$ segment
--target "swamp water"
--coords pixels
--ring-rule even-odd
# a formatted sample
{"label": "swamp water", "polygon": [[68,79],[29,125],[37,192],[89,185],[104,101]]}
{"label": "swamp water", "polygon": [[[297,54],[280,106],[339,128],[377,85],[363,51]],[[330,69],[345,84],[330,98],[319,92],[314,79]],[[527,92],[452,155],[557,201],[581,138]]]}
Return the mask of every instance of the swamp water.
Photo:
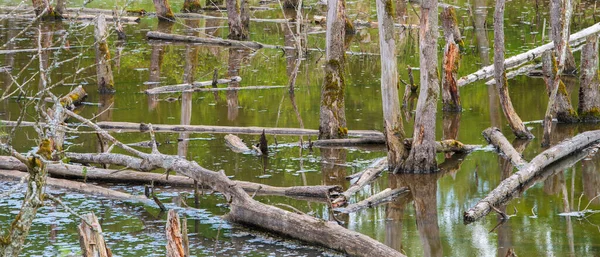
{"label": "swamp water", "polygon": [[[514,171],[509,163],[487,146],[465,156],[438,156],[441,172],[431,175],[385,175],[355,195],[350,201],[357,201],[388,187],[409,186],[413,192],[388,204],[346,215],[336,215],[348,228],[366,234],[410,256],[505,256],[511,247],[519,256],[596,256],[600,254],[600,214],[583,218],[562,216],[558,214],[578,210],[600,210],[600,176],[600,156],[592,154],[573,166],[549,171],[547,178],[501,209],[512,217],[501,226],[495,228],[500,219],[493,213],[471,225],[463,225],[462,214]],[[171,44],[146,40],[145,33],[157,29],[178,34],[191,34],[190,28],[199,28],[199,36],[227,37],[227,21],[214,19],[178,20],[172,27],[157,23],[156,18],[144,17],[139,24],[124,24],[128,40],[117,44],[114,35],[109,40],[117,91],[113,97],[101,96],[96,92],[94,67],[75,72],[94,64],[93,27],[84,23],[50,22],[35,24],[5,49],[29,49],[37,47],[38,27],[56,43],[67,33],[71,49],[42,53],[51,64],[84,53],[79,57],[54,69],[51,74],[51,84],[68,77],[66,85],[58,86],[54,92],[64,94],[77,85],[83,85],[89,95],[80,113],[87,118],[100,113],[98,120],[166,124],[284,127],[300,127],[287,88],[231,92],[158,95],[151,97],[140,92],[156,84],[167,85],[184,83],[185,69],[197,58],[193,73],[195,81],[211,81],[214,68],[218,69],[220,78],[236,75],[243,77],[240,86],[287,85],[294,63],[294,52],[277,50],[244,50],[210,46]],[[336,184],[349,186],[344,177],[363,169],[376,158],[385,156],[385,148],[355,149],[301,149],[294,145],[300,137],[268,135],[271,152],[268,159],[233,152],[226,147],[223,133],[157,133],[162,153],[182,155],[208,169],[223,170],[232,178],[278,186]],[[217,194],[206,192],[199,199],[200,214],[187,217],[192,255],[243,256],[316,256],[336,253],[260,233],[222,221],[219,216],[228,212],[225,200]],[[94,211],[101,221],[106,239],[115,256],[164,256],[166,214],[157,208],[103,199],[71,192],[52,190],[78,213]],[[494,88],[479,82],[460,88],[464,112],[457,114],[438,113],[437,138],[455,138],[467,144],[486,144],[480,133],[489,126],[498,126],[511,141],[513,137],[502,114]],[[346,59],[346,116],[349,129],[382,130],[382,112],[379,79],[379,55],[348,55]],[[80,252],[76,226],[80,221],[58,207],[50,205],[40,209],[21,256],[71,256]],[[449,1],[464,8],[459,11],[459,23],[465,42],[459,75],[465,75],[491,62],[493,1]],[[542,44],[543,19],[548,20],[548,5],[532,1],[515,0],[507,3],[506,20],[507,57]],[[320,89],[323,79],[324,52],[310,51],[301,64],[294,99],[305,128],[318,129]],[[511,97],[516,110],[524,121],[541,120],[548,101],[542,79],[520,76],[509,81]],[[27,89],[34,92],[38,87],[38,62],[35,51],[0,55],[0,66],[13,66],[13,77],[26,66],[24,73],[16,79],[21,83],[34,76]],[[284,23],[252,22],[251,40],[274,45],[291,45],[289,29]],[[418,67],[417,30],[405,30],[398,43],[399,76],[407,82],[406,67]],[[288,204],[301,211],[327,220],[332,219],[325,204],[268,196],[256,196],[260,201],[271,204]],[[359,29],[356,35],[348,40],[351,52],[378,53],[377,29]],[[5,230],[18,211],[23,190],[0,200],[0,225]],[[98,143],[94,134],[68,134],[66,143],[72,152],[97,152]],[[528,124],[536,138],[529,142],[514,141],[515,146],[522,146],[525,159],[529,160],[541,152],[542,126],[536,122]],[[573,32],[594,23],[593,3],[582,1],[575,9]],[[375,2],[347,2],[351,19],[376,20]],[[160,199],[167,203],[185,201],[192,207],[195,203],[190,191],[164,187],[156,189]],[[29,22],[3,18],[0,22],[0,44],[17,35]],[[23,127],[13,138],[13,146],[23,152],[31,150],[37,137],[34,129]],[[599,129],[600,125],[557,125],[552,144],[586,130]],[[14,98],[0,103],[1,120],[16,120],[22,107]],[[308,48],[324,48],[324,34],[317,31],[319,25],[309,25]],[[147,133],[112,133],[126,144],[150,140]],[[276,2],[268,5],[276,10],[250,12],[255,18],[283,18]],[[91,3],[88,7],[111,9],[115,4],[122,6],[125,2],[104,0]],[[133,194],[143,194],[143,186],[106,185]],[[153,12],[152,2],[131,2],[129,9],[142,8]],[[416,12],[410,6],[406,9],[407,23],[418,23]],[[576,107],[577,78],[567,81]],[[6,74],[0,74],[0,87],[4,93],[11,80]],[[321,14],[320,7],[309,1],[306,11],[310,14]],[[257,143],[258,136],[239,135],[248,143]],[[13,187],[15,182],[1,181],[1,192]],[[404,115],[413,115],[416,97]],[[178,11],[183,1],[172,1],[173,9]],[[407,135],[412,135],[412,122],[406,121]],[[0,0],[3,5],[15,5],[14,1]],[[82,6],[81,0],[69,6]]]}

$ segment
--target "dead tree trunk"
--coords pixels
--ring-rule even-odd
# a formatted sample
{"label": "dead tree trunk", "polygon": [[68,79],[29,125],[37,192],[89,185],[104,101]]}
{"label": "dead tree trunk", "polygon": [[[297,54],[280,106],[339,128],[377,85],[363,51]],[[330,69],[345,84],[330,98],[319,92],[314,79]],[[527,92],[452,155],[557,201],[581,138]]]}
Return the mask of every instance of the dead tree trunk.
{"label": "dead tree trunk", "polygon": [[154,5],[156,10],[156,14],[159,20],[163,20],[174,21],[175,17],[174,14],[171,9],[169,2],[169,0],[153,0]]}
{"label": "dead tree trunk", "polygon": [[[565,9],[563,5],[567,0],[550,0],[550,14],[551,38],[555,46],[558,46],[561,40],[561,31],[563,30],[563,26],[569,26],[570,21],[565,21],[564,19]],[[566,47],[565,65],[563,72],[568,74],[572,74],[576,73],[577,69],[574,56],[568,43],[567,42]],[[560,49],[556,48],[557,54]]]}
{"label": "dead tree trunk", "polygon": [[[248,29],[249,17],[247,11],[247,0],[227,0],[226,3],[228,18],[229,35],[228,36],[229,39],[240,40],[244,40],[249,38],[249,33]],[[247,17],[248,21],[244,21]]]}
{"label": "dead tree trunk", "polygon": [[402,142],[404,138],[404,131],[400,107],[398,87],[398,74],[397,69],[396,46],[394,36],[393,12],[387,7],[392,6],[392,0],[376,0],[377,11],[379,27],[379,38],[381,58],[381,86],[382,102],[384,118],[384,132],[386,139],[386,143],[388,150],[388,167],[391,172],[401,167],[405,153]]}
{"label": "dead tree trunk", "polygon": [[60,10],[64,11],[65,10],[61,7],[64,7],[64,3],[60,0],[58,0],[57,7],[56,9],[52,7],[51,2],[48,0],[32,0],[32,3],[34,10],[36,16],[41,16],[42,21],[43,20],[47,20],[60,19],[62,18]]}
{"label": "dead tree trunk", "polygon": [[196,13],[202,10],[202,8],[199,0],[185,0],[184,3],[183,7],[181,11],[185,13]]}
{"label": "dead tree trunk", "polygon": [[462,110],[457,82],[457,73],[460,57],[459,43],[462,43],[461,35],[457,25],[457,19],[455,11],[453,7],[446,7],[441,15],[446,45],[444,50],[443,63],[442,90],[443,111],[450,111],[459,112]]}
{"label": "dead tree trunk", "polygon": [[95,28],[96,54],[96,65],[97,81],[100,93],[112,93],[115,91],[114,87],[114,83],[110,60],[110,54],[106,40],[107,36],[106,23],[105,16],[102,14],[98,16]]}
{"label": "dead tree trunk", "polygon": [[494,16],[494,71],[496,83],[496,87],[498,92],[502,109],[513,132],[518,138],[533,138],[533,135],[529,132],[516,112],[512,104],[508,90],[508,84],[506,80],[506,76],[504,54],[505,47],[504,46],[504,14],[505,0],[496,1],[496,8]]}
{"label": "dead tree trunk", "polygon": [[[565,123],[571,123],[578,122],[577,114],[573,108],[571,102],[571,98],[567,88],[564,82],[561,80],[557,82],[559,88],[557,92],[555,106],[554,105],[557,121]],[[558,70],[556,60],[552,51],[545,51],[542,56],[542,71],[543,75],[546,85],[548,95],[550,96],[554,88],[555,84],[556,71]]]}
{"label": "dead tree trunk", "polygon": [[299,6],[301,2],[298,0],[284,0],[283,3],[283,7],[289,9],[297,9],[297,8],[301,6]]}
{"label": "dead tree trunk", "polygon": [[417,104],[413,137],[413,143],[408,157],[405,161],[402,170],[403,173],[427,173],[434,172],[437,168],[435,147],[436,109],[437,102],[439,95],[439,85],[437,57],[438,21],[437,0],[423,0],[421,6],[419,47],[420,45],[420,77],[421,85]]}
{"label": "dead tree trunk", "polygon": [[[185,252],[183,244],[182,236],[180,224],[179,217],[177,213],[174,209],[169,210],[166,225],[166,237],[167,241],[166,250],[166,257],[186,257]],[[186,227],[182,229],[187,229]]]}
{"label": "dead tree trunk", "polygon": [[589,36],[587,39],[587,43],[583,46],[581,57],[581,78],[579,96],[579,103],[578,112],[582,121],[591,122],[596,122],[600,121],[600,78],[598,72],[598,36]]}
{"label": "dead tree trunk", "polygon": [[321,89],[320,116],[319,139],[323,139],[346,138],[348,130],[346,126],[345,111],[345,102],[344,93],[345,89],[344,74],[344,67],[345,63],[344,50],[345,26],[345,8],[343,0],[329,0],[328,5],[326,43],[326,55],[325,76],[323,85]]}
{"label": "dead tree trunk", "polygon": [[80,246],[82,250],[82,257],[112,257],[112,253],[105,243],[100,224],[97,218],[93,213],[89,213],[83,217],[87,220],[82,220],[80,225],[78,227]]}

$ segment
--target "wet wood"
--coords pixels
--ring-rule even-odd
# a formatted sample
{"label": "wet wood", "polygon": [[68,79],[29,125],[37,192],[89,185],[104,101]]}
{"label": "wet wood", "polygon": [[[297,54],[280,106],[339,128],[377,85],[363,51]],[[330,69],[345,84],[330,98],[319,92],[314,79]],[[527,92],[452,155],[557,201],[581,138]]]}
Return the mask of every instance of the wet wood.
{"label": "wet wood", "polygon": [[112,93],[115,91],[113,75],[111,65],[111,57],[107,41],[108,34],[107,33],[107,27],[105,18],[102,14],[98,16],[95,26],[94,34],[95,36],[95,41],[96,71],[98,88],[99,92],[104,94],[107,93]]}
{"label": "wet wood", "polygon": [[60,105],[71,110],[73,110],[76,106],[80,105],[87,96],[87,92],[85,91],[81,85],[71,91],[66,95],[60,98],[59,101]]}
{"label": "wet wood", "polygon": [[325,75],[323,83],[321,87],[320,114],[319,139],[334,139],[347,137],[348,131],[346,126],[345,107],[345,88],[344,75],[345,59],[344,54],[345,50],[344,45],[344,40],[346,33],[345,26],[345,21],[346,13],[344,0],[328,0],[327,24],[326,41],[326,61],[324,69]]}
{"label": "wet wood", "polygon": [[396,189],[387,188],[378,193],[371,196],[359,202],[352,204],[342,208],[337,208],[336,211],[344,213],[349,213],[356,212],[363,209],[367,208],[371,208],[383,203],[391,201],[400,196],[409,192],[408,187],[403,187],[399,188],[394,188]]}
{"label": "wet wood", "polygon": [[527,161],[524,160],[521,154],[517,151],[515,149],[512,145],[501,132],[497,127],[491,127],[484,130],[482,134],[488,143],[494,145],[506,158],[510,160],[513,165],[519,170],[527,165]]}
{"label": "wet wood", "polygon": [[392,5],[392,0],[376,0],[378,21],[381,26],[379,26],[379,37],[381,61],[381,88],[382,102],[384,121],[384,129],[385,141],[387,146],[388,162],[388,166],[391,171],[398,169],[402,164],[405,152],[402,142],[404,135],[398,88],[398,77],[396,51],[396,45],[394,37],[393,22],[393,14],[391,8],[386,8]]}
{"label": "wet wood", "polygon": [[219,79],[212,81],[198,82],[194,82],[190,84],[188,83],[174,85],[170,85],[152,88],[144,91],[147,94],[151,94],[170,93],[186,91],[193,90],[209,86],[215,86],[218,84],[228,84],[234,82],[240,82],[243,78],[236,76],[228,79]]}
{"label": "wet wood", "polygon": [[598,36],[589,36],[582,50],[581,59],[581,75],[580,80],[579,103],[578,111],[580,119],[585,122],[596,122],[600,121],[600,80],[598,72]]}
{"label": "wet wood", "polygon": [[568,27],[570,23],[570,18],[568,22],[565,19],[566,10],[564,4],[566,0],[549,0],[550,12],[550,31],[551,29],[550,37],[554,44],[556,46],[560,44],[561,46],[555,49],[558,57],[558,52],[561,51],[561,47],[563,46],[566,47],[565,52],[565,60],[563,72],[570,74],[576,73],[577,67],[575,63],[575,59],[568,43],[561,43],[563,27],[567,26]]}
{"label": "wet wood", "polygon": [[249,17],[247,17],[247,7],[248,5],[247,0],[226,0],[227,13],[229,32],[228,38],[238,40],[244,40],[249,38],[249,34],[248,27]]}
{"label": "wet wood", "polygon": [[[527,62],[532,61],[537,58],[541,57],[543,52],[554,49],[554,43],[549,43],[533,49],[506,59],[505,58],[504,65],[505,69],[515,68]],[[494,65],[490,65],[482,68],[477,71],[466,76],[461,77],[457,82],[458,86],[461,87],[479,80],[487,79],[494,76]],[[573,34],[569,38],[569,45],[574,48],[582,44],[588,36],[600,34],[600,22],[593,25]]]}
{"label": "wet wood", "polygon": [[494,16],[494,77],[496,82],[495,86],[499,95],[500,103],[501,106],[508,123],[516,137],[521,138],[534,138],[533,134],[525,127],[521,119],[516,112],[512,104],[508,89],[508,83],[506,76],[504,53],[505,49],[504,42],[504,13],[505,1],[501,0],[496,2],[496,6]]}
{"label": "wet wood", "polygon": [[199,0],[185,0],[184,3],[183,7],[181,11],[185,13],[194,13],[199,12],[203,9]]}
{"label": "wet wood", "polygon": [[380,158],[367,167],[366,169],[362,171],[360,177],[345,191],[337,198],[332,201],[333,206],[340,206],[344,205],[349,201],[350,197],[360,190],[365,186],[373,181],[377,177],[387,168],[389,160],[390,159]]}
{"label": "wet wood", "polygon": [[149,31],[146,35],[148,39],[155,39],[173,41],[179,41],[184,42],[205,44],[212,45],[216,45],[230,47],[235,47],[257,49],[265,48],[274,49],[286,49],[285,47],[263,44],[258,42],[248,41],[242,41],[230,39],[211,38],[207,38],[191,36],[171,34],[154,31]]}
{"label": "wet wood", "polygon": [[248,148],[244,142],[238,137],[234,135],[230,134],[229,134],[224,137],[226,144],[233,152],[238,153],[251,153],[253,149]]}
{"label": "wet wood", "polygon": [[[446,140],[438,141],[434,141],[435,148],[435,152],[447,153],[448,152],[467,153],[477,149],[481,147],[480,145],[470,145],[464,144],[459,141],[451,139]],[[404,144],[407,149],[411,149],[413,140],[410,138],[404,140]]]}
{"label": "wet wood", "polygon": [[462,39],[458,27],[456,13],[453,7],[449,7],[444,9],[441,15],[446,45],[444,49],[443,61],[442,62],[443,73],[442,78],[442,102],[444,111],[456,112],[460,112],[462,109],[460,100],[459,89],[456,81],[457,77],[458,66],[460,62],[460,52],[459,43],[462,43]]}
{"label": "wet wood", "polygon": [[166,234],[166,239],[167,243],[166,248],[166,257],[186,257],[184,247],[182,233],[181,234],[182,229],[180,225],[179,216],[175,210],[172,209],[168,211],[166,226],[165,230]]}
{"label": "wet wood", "polygon": [[85,218],[85,222],[83,219],[78,227],[79,239],[83,257],[112,257],[112,253],[106,244],[103,235],[101,226],[99,221],[93,212],[83,216]]}
{"label": "wet wood", "polygon": [[566,156],[581,150],[600,139],[600,130],[594,130],[581,133],[570,139],[564,141],[544,151],[531,160],[527,165],[511,176],[503,181],[491,192],[484,198],[464,213],[464,219],[465,223],[471,223],[486,215],[492,210],[494,206],[499,206],[508,197],[523,187],[524,183],[540,173],[544,168]]}
{"label": "wet wood", "polygon": [[555,83],[556,76],[556,72],[558,69],[556,60],[552,51],[548,51],[543,53],[542,58],[542,71],[548,95],[550,96],[555,86],[558,84],[558,89],[555,101],[554,111],[558,122],[569,123],[573,123],[579,121],[578,115],[573,108],[571,102],[571,97],[567,88],[564,82],[560,78],[558,83]]}
{"label": "wet wood", "polygon": [[153,0],[154,5],[156,12],[156,14],[159,20],[174,21],[175,17],[175,16],[171,9],[169,2],[169,0]]}
{"label": "wet wood", "polygon": [[421,6],[419,39],[420,67],[420,88],[415,117],[412,146],[407,158],[405,160],[401,169],[394,170],[394,173],[430,173],[436,171],[437,167],[436,156],[435,135],[436,125],[437,101],[440,93],[439,84],[438,62],[437,51],[437,43],[439,34],[438,29],[438,0],[423,0]]}

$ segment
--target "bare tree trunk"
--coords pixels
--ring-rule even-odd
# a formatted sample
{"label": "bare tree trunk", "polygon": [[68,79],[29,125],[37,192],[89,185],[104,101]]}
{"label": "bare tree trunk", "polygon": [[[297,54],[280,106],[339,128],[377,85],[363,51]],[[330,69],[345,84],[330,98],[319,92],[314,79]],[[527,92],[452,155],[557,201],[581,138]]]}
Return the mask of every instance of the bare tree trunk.
{"label": "bare tree trunk", "polygon": [[[82,221],[78,228],[80,242],[80,246],[82,250],[82,257],[112,257],[112,253],[105,243],[100,224],[97,218],[93,213],[88,213],[90,214],[85,215],[86,221]],[[87,222],[92,223],[88,224]]]}
{"label": "bare tree trunk", "polygon": [[443,62],[442,91],[443,111],[452,111],[459,112],[462,110],[457,82],[457,72],[460,59],[460,53],[459,44],[463,44],[460,33],[458,29],[456,13],[453,7],[446,7],[441,15],[446,45],[444,51]]}
{"label": "bare tree trunk", "polygon": [[513,132],[518,138],[533,138],[533,135],[527,129],[514,109],[510,97],[508,90],[508,84],[506,80],[506,73],[504,65],[504,49],[505,51],[504,42],[504,14],[505,0],[500,0],[496,2],[496,8],[494,16],[494,68],[496,87],[499,94],[500,102],[502,109]]}
{"label": "bare tree trunk", "polygon": [[594,35],[587,38],[587,42],[582,49],[581,60],[581,77],[580,82],[579,103],[578,112],[582,120],[588,122],[596,122],[600,121],[600,80],[598,72],[598,37]]}
{"label": "bare tree trunk", "polygon": [[405,161],[402,171],[404,173],[427,173],[434,172],[437,168],[435,147],[436,109],[440,87],[438,75],[437,56],[438,22],[437,0],[424,0],[421,6],[419,46],[420,44],[420,77],[421,85],[417,104],[414,128],[412,147],[408,157]]}
{"label": "bare tree trunk", "polygon": [[96,54],[96,65],[97,81],[100,93],[112,93],[115,91],[114,87],[114,83],[110,59],[110,54],[106,40],[107,37],[106,22],[105,18],[103,14],[98,16],[95,28]]}
{"label": "bare tree trunk", "polygon": [[199,0],[185,0],[184,3],[183,7],[181,11],[185,13],[197,13],[197,12],[201,11],[202,8]]}
{"label": "bare tree trunk", "polygon": [[379,36],[381,59],[381,86],[382,102],[384,118],[384,133],[386,137],[386,143],[388,150],[388,165],[390,172],[400,168],[405,152],[402,142],[404,138],[404,131],[400,107],[398,87],[398,79],[396,49],[394,34],[393,14],[389,8],[392,4],[392,0],[376,0],[377,11],[379,27]]}
{"label": "bare tree trunk", "polygon": [[249,36],[248,25],[244,23],[244,19],[248,19],[249,23],[249,17],[247,11],[247,0],[226,0],[228,19],[229,32],[228,39],[243,40],[248,39]]}
{"label": "bare tree trunk", "polygon": [[179,216],[175,210],[169,210],[166,225],[166,237],[167,241],[166,250],[166,257],[185,257],[185,253],[179,218]]}
{"label": "bare tree trunk", "polygon": [[328,5],[326,41],[326,59],[324,83],[321,90],[319,139],[346,138],[348,130],[346,126],[345,111],[345,102],[344,93],[345,89],[344,74],[344,67],[345,63],[344,50],[345,26],[345,7],[344,0],[329,0]]}
{"label": "bare tree trunk", "polygon": [[[557,92],[555,106],[554,106],[557,119],[559,122],[570,123],[578,122],[577,114],[573,108],[571,102],[571,98],[568,90],[564,82],[561,80],[557,82],[559,88]],[[556,60],[553,51],[545,51],[542,56],[542,71],[543,75],[546,85],[548,95],[550,96],[552,92],[555,85],[555,80],[557,69],[558,71]]]}
{"label": "bare tree trunk", "polygon": [[[558,46],[561,40],[561,32],[566,23],[568,28],[570,21],[566,22],[563,18],[565,9],[563,5],[565,1],[571,1],[569,0],[550,0],[550,18],[551,34],[551,38],[555,46]],[[565,65],[563,72],[565,73],[572,74],[576,73],[577,69],[574,56],[568,43],[567,42],[566,47]],[[557,54],[560,49],[556,48]]]}
{"label": "bare tree trunk", "polygon": [[169,0],[153,0],[154,5],[156,10],[156,14],[159,20],[163,20],[174,21],[175,17],[174,14],[171,9],[169,2]]}

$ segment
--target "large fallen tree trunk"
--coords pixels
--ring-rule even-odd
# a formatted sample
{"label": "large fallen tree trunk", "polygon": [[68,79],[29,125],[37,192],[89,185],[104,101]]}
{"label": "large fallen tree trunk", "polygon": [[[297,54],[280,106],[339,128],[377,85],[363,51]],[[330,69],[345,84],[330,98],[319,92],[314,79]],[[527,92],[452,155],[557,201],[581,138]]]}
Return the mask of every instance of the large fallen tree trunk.
{"label": "large fallen tree trunk", "polygon": [[529,180],[535,176],[547,166],[574,152],[578,151],[600,139],[600,130],[584,132],[568,140],[562,142],[543,152],[538,155],[519,171],[503,181],[491,192],[485,198],[480,200],[477,204],[464,213],[464,222],[469,223],[473,222],[489,213],[494,206],[498,206],[502,203],[516,191],[523,187],[524,182]]}
{"label": "large fallen tree trunk", "polygon": [[154,146],[151,154],[141,152],[125,145],[117,140],[108,133],[90,121],[72,112],[68,112],[69,115],[81,121],[92,128],[104,138],[119,147],[153,165],[158,166],[167,170],[171,170],[194,179],[218,192],[222,193],[229,203],[230,211],[224,218],[236,223],[248,225],[326,247],[343,252],[348,255],[367,256],[405,256],[397,251],[367,236],[347,229],[333,222],[327,222],[308,215],[293,213],[268,205],[259,202],[250,197],[241,187],[227,177],[223,171],[215,172],[202,167],[195,162],[189,161],[178,156],[160,154]]}
{"label": "large fallen tree trunk", "polygon": [[[505,59],[504,63],[505,69],[508,69],[516,67],[533,60],[541,56],[543,52],[554,49],[554,43],[549,43],[528,51]],[[494,68],[493,64],[488,66],[484,67],[477,71],[461,78],[457,82],[458,86],[464,86],[479,80],[491,78],[494,74]],[[600,22],[571,35],[569,39],[569,45],[574,48],[584,42],[588,36],[600,33]]]}
{"label": "large fallen tree trunk", "polygon": [[249,41],[242,41],[229,39],[211,38],[204,38],[200,37],[190,36],[171,34],[154,31],[149,31],[146,35],[148,39],[156,39],[173,41],[177,41],[215,45],[225,46],[232,47],[237,47],[257,49],[265,48],[276,49],[287,49],[293,50],[293,47],[284,47],[272,45],[265,44],[257,42]]}
{"label": "large fallen tree trunk", "polygon": [[[171,175],[167,177],[162,174],[129,170],[116,170],[67,164],[48,164],[48,172],[52,177],[63,178],[73,178],[108,182],[150,184],[161,185],[193,187],[195,182],[188,177],[176,175]],[[264,195],[275,195],[306,199],[313,201],[323,201],[330,197],[336,197],[341,191],[341,187],[332,185],[306,186],[276,187],[257,183],[242,181],[234,181],[247,192],[251,194]],[[111,164],[121,165],[121,162],[106,163],[102,157],[97,158],[93,158],[94,154],[77,154],[67,153],[68,158],[75,162],[88,163]],[[7,170],[11,170],[26,171],[26,166],[13,157],[4,156],[0,156],[0,169]],[[132,168],[140,167],[141,160],[136,158],[130,159],[128,158],[124,160],[130,160]]]}

